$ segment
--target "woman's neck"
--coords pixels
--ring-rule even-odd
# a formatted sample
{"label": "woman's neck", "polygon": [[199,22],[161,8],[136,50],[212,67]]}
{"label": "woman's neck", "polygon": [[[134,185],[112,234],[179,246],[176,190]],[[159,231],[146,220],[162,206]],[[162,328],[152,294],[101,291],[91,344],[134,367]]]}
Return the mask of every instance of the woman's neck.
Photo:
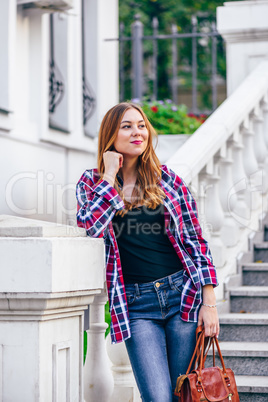
{"label": "woman's neck", "polygon": [[136,181],[137,175],[137,171],[138,159],[130,159],[124,158],[122,170],[123,181],[125,182],[129,182],[130,181],[135,183]]}

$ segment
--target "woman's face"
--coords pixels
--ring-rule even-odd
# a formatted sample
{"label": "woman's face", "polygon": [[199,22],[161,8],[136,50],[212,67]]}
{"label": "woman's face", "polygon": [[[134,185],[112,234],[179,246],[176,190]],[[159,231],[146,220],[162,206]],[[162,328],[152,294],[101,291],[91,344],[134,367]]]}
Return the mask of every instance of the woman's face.
{"label": "woman's face", "polygon": [[122,118],[116,140],[115,141],[114,146],[117,152],[121,153],[124,157],[137,157],[141,155],[145,150],[147,146],[148,142],[148,138],[149,134],[142,116],[139,111],[133,108],[129,108],[124,114]]}

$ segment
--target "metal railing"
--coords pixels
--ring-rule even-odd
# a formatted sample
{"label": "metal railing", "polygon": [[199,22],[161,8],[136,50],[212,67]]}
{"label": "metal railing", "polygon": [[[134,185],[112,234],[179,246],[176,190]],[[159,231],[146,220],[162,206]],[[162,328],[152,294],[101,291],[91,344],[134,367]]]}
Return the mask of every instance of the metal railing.
{"label": "metal railing", "polygon": [[[158,60],[159,53],[158,48],[158,40],[172,40],[171,49],[172,77],[170,77],[171,87],[171,97],[174,103],[178,103],[179,86],[178,83],[178,67],[179,63],[178,52],[178,41],[187,39],[191,39],[192,50],[191,77],[192,84],[191,93],[192,101],[191,110],[194,114],[200,112],[197,101],[198,97],[198,63],[197,59],[198,51],[198,41],[201,38],[211,38],[211,67],[210,71],[211,79],[210,78],[212,97],[212,112],[216,109],[218,104],[217,99],[217,43],[220,36],[216,29],[215,21],[211,23],[209,28],[204,31],[198,31],[198,23],[197,19],[194,15],[191,20],[192,26],[192,32],[186,33],[178,33],[176,24],[172,24],[171,29],[171,34],[162,35],[158,33],[158,22],[157,18],[153,18],[152,23],[153,34],[146,37],[143,33],[143,24],[140,20],[140,16],[136,14],[135,19],[131,26],[131,36],[125,36],[124,33],[125,28],[123,23],[120,24],[119,33],[119,38],[106,40],[119,40],[119,66],[120,88],[120,101],[125,100],[125,92],[126,73],[124,65],[125,49],[126,42],[131,42],[131,62],[132,98],[142,99],[145,96],[153,100],[157,100],[158,96],[158,71],[159,67]],[[145,76],[144,71],[143,41],[152,41],[151,69],[152,85],[152,93],[146,93],[145,89],[144,80]]]}

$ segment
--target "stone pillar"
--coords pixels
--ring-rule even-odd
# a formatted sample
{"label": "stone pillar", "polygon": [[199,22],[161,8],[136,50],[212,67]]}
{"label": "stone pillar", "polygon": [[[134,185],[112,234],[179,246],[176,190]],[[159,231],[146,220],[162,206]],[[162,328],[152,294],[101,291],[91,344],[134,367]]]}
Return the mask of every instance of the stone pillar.
{"label": "stone pillar", "polygon": [[0,253],[1,257],[0,274],[0,365],[1,369],[0,400],[7,401],[33,402],[64,401],[84,401],[83,388],[83,353],[84,311],[93,300],[95,295],[100,293],[104,283],[104,247],[102,239],[88,239],[83,231],[67,226],[20,218],[0,215]]}
{"label": "stone pillar", "polygon": [[217,7],[217,29],[226,42],[227,72],[227,95],[229,96],[243,81],[248,74],[262,61],[268,58],[268,1],[264,0],[257,0],[253,1],[243,1],[227,2],[221,7]]}

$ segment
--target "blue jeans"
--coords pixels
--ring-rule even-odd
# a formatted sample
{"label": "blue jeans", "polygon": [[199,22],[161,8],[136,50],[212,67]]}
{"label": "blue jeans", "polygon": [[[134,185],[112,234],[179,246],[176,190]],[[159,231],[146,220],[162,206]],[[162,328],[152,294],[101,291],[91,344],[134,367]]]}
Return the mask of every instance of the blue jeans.
{"label": "blue jeans", "polygon": [[198,323],[182,321],[179,316],[181,297],[181,292],[183,284],[182,275],[182,271],[150,283],[136,284],[126,284],[125,286],[128,303],[131,332],[131,338],[127,339],[125,343],[138,387],[141,395],[142,401],[149,402],[169,402],[178,401],[178,397],[174,397],[174,393],[177,377],[182,374],[185,374],[194,350],[195,344],[195,331]]}

